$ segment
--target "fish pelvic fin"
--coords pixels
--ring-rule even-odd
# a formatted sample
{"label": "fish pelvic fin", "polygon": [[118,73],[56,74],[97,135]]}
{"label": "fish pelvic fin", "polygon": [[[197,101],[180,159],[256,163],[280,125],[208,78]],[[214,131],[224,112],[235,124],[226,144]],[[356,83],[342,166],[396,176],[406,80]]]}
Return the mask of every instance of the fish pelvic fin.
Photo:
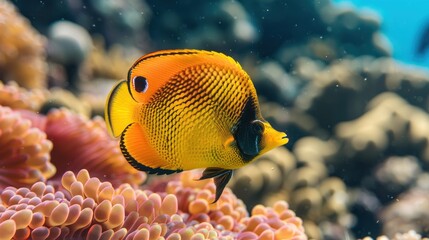
{"label": "fish pelvic fin", "polygon": [[158,174],[156,175],[170,174],[183,171],[182,169],[168,167],[168,162],[160,158],[157,152],[150,145],[146,137],[147,135],[138,123],[131,123],[126,127],[121,136],[120,141],[120,148],[123,154],[126,159],[132,166],[138,170],[144,171],[150,174]]}
{"label": "fish pelvic fin", "polygon": [[134,122],[133,117],[135,110],[138,103],[133,99],[129,91],[127,81],[123,80],[116,84],[116,86],[112,89],[107,98],[105,106],[105,119],[107,127],[111,135],[115,137],[119,137],[124,130],[130,123]]}
{"label": "fish pelvic fin", "polygon": [[222,194],[225,187],[230,180],[233,175],[233,170],[228,169],[216,168],[206,168],[203,173],[201,177],[197,180],[201,180],[210,178],[214,178],[214,182],[216,186],[215,200],[211,203],[216,203]]}

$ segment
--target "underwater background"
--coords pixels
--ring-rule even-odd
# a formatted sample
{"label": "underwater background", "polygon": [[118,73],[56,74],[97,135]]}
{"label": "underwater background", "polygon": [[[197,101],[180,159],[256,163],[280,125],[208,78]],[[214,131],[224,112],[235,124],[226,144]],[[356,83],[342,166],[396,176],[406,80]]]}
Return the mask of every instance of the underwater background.
{"label": "underwater background", "polygon": [[[396,239],[417,240],[429,235],[429,52],[429,6],[425,0],[369,1],[292,0],[282,1],[269,0],[231,1],[80,0],[12,1],[0,0],[0,239],[318,239]],[[122,156],[117,141],[108,135],[103,117],[105,98],[116,81],[124,79],[131,64],[143,54],[159,49],[193,48],[218,51],[234,57],[250,75],[258,92],[262,114],[276,129],[287,132],[290,142],[284,147],[272,150],[253,163],[237,171],[217,204],[210,204],[214,191],[212,180],[194,181],[202,172],[192,171],[166,176],[151,176],[133,169]]]}

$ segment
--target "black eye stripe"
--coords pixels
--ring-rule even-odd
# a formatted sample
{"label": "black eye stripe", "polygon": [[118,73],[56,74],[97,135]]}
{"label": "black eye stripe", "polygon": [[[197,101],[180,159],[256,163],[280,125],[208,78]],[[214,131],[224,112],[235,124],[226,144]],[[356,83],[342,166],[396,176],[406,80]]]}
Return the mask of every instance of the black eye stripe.
{"label": "black eye stripe", "polygon": [[135,76],[133,79],[133,86],[136,92],[143,93],[147,91],[148,87],[148,82],[146,78],[142,76]]}

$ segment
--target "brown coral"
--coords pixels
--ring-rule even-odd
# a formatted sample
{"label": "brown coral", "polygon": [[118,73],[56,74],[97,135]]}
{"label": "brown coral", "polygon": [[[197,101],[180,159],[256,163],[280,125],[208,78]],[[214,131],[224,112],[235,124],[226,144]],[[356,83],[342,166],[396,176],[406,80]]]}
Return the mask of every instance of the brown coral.
{"label": "brown coral", "polygon": [[[234,201],[238,201],[230,192],[219,201],[224,201],[220,209],[216,204],[210,212],[216,213],[217,219],[181,211],[179,206],[187,205],[200,189],[196,188],[183,188],[189,184],[190,175],[186,176],[180,181],[171,182],[175,187],[168,188],[177,190],[176,194],[160,193],[153,193],[147,190],[136,190],[126,183],[116,189],[108,182],[102,182],[97,178],[91,178],[87,170],[81,170],[76,176],[71,172],[66,172],[62,178],[63,191],[55,191],[53,187],[40,182],[36,183],[30,188],[20,188],[8,187],[1,192],[0,219],[0,230],[6,238],[24,239],[30,237],[34,239],[58,238],[63,239],[86,237],[90,239],[108,238],[121,239],[157,239],[161,237],[168,239],[218,239],[306,239],[300,220],[288,207],[286,202],[277,202],[272,209],[257,205],[252,212],[252,217],[247,217],[247,211],[236,216]],[[213,194],[214,186],[212,182],[205,182],[203,193],[210,192],[209,197]],[[202,195],[194,200],[206,201]]]}
{"label": "brown coral", "polygon": [[383,223],[383,233],[390,237],[394,236],[398,232],[404,232],[414,230],[425,235],[429,234],[427,227],[429,224],[429,211],[428,190],[418,189],[416,188],[404,193],[395,201],[390,204],[381,211],[380,218]]}
{"label": "brown coral", "polygon": [[0,80],[5,81],[10,81],[12,80],[18,82],[20,86],[27,88],[43,88],[46,84],[46,69],[44,43],[45,39],[32,28],[28,20],[19,15],[13,5],[7,1],[0,1],[0,29],[2,29],[2,33],[0,37]]}
{"label": "brown coral", "polygon": [[[257,201],[267,205],[271,205],[280,200],[288,201],[292,209],[303,219],[307,234],[310,238],[323,239],[322,232],[328,236],[327,229],[335,227],[344,237],[352,223],[352,217],[348,208],[349,200],[345,183],[341,179],[328,176],[328,170],[325,164],[328,160],[336,156],[338,148],[336,141],[323,141],[314,137],[305,137],[297,141],[292,152],[282,148],[275,149],[262,156],[253,164],[237,170],[234,178],[231,182],[231,187],[238,196],[245,202],[248,207],[253,206]],[[331,238],[336,239],[336,235]]]}
{"label": "brown coral", "polygon": [[383,153],[394,147],[396,151],[405,151],[411,147],[413,152],[425,162],[429,162],[429,148],[425,145],[429,140],[429,116],[422,110],[409,104],[396,94],[392,93],[383,93],[374,98],[369,104],[368,111],[358,119],[351,121],[342,123],[337,126],[335,130],[338,137],[342,143],[342,149],[339,151],[347,151],[348,157],[359,157],[364,163],[373,165],[379,157]]}
{"label": "brown coral", "polygon": [[[413,230],[411,230],[405,233],[397,233],[392,237],[390,238],[386,236],[380,236],[375,239],[377,240],[390,240],[388,239],[395,240],[429,240],[429,238],[422,238],[422,236],[415,231]],[[374,239],[370,237],[366,237],[361,240],[372,240]]]}
{"label": "brown coral", "polygon": [[[379,94],[386,91],[394,92],[412,104],[427,110],[429,100],[427,94],[429,87],[427,73],[423,70],[408,67],[390,59],[384,58],[360,57],[353,59],[343,59],[332,64],[324,69],[313,75],[301,92],[306,94],[298,94],[296,101],[295,107],[303,112],[305,112],[317,120],[319,127],[323,128],[329,131],[339,122],[352,120],[364,113],[367,103],[373,98]],[[297,75],[305,79],[306,75]]]}
{"label": "brown coral", "polygon": [[276,148],[258,158],[254,163],[237,170],[230,184],[231,188],[238,197],[244,200],[248,207],[252,207],[261,202],[263,198],[272,193],[277,192],[285,185],[285,178],[292,170],[296,168],[296,160],[292,153],[284,148]]}
{"label": "brown coral", "polygon": [[16,112],[7,107],[0,106],[0,189],[9,186],[28,186],[38,181],[44,181],[54,175],[56,170],[50,161],[50,152],[52,148],[52,142],[46,139],[46,134],[38,129],[31,127],[31,122],[23,118]]}

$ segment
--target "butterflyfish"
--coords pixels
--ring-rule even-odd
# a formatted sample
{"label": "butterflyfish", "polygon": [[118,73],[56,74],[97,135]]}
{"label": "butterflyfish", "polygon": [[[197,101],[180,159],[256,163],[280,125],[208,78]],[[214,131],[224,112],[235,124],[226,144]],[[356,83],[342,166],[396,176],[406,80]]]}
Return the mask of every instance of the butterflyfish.
{"label": "butterflyfish", "polygon": [[276,147],[286,144],[288,140],[286,134],[275,130],[261,115],[256,91],[250,77],[233,58],[217,52],[198,50],[162,50],[142,56],[131,66],[126,80],[119,81],[112,89],[106,101],[105,116],[108,129],[113,136],[119,138],[120,149],[127,160],[133,167],[151,174],[170,174],[192,169],[205,168],[200,179],[214,178],[216,189],[214,203],[219,199],[234,170],[252,162],[256,157]]}

